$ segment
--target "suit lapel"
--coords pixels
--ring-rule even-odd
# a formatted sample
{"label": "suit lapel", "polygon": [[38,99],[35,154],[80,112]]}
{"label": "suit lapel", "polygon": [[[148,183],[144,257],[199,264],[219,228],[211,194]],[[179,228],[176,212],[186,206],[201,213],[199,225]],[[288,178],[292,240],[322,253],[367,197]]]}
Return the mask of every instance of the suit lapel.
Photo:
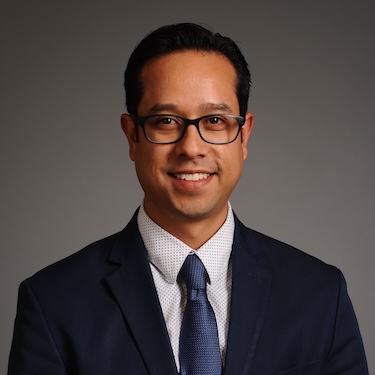
{"label": "suit lapel", "polygon": [[261,249],[259,243],[249,234],[250,232],[236,218],[236,227],[232,255],[232,288],[230,318],[228,337],[227,350],[224,375],[241,374],[246,374],[250,372],[251,365],[263,322],[270,290],[272,277],[270,272],[259,265],[259,260],[262,256],[260,251]]}
{"label": "suit lapel", "polygon": [[162,312],[153,280],[146,251],[139,233],[136,221],[136,213],[131,221],[120,235],[113,248],[109,260],[120,265],[118,270],[107,278],[107,282],[112,291],[139,348],[150,374],[156,375],[177,374],[174,358]]}

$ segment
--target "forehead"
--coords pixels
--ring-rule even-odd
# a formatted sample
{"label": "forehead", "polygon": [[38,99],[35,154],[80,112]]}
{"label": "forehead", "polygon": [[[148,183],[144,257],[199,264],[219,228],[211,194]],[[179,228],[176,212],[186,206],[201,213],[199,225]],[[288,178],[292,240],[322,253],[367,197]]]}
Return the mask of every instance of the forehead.
{"label": "forehead", "polygon": [[234,67],[230,60],[224,55],[216,52],[212,52],[197,50],[185,50],[183,51],[177,51],[157,56],[146,63],[141,70],[141,79],[151,74],[159,72],[175,70],[177,69],[181,72],[185,71],[187,72],[191,72],[195,70],[195,73],[202,72],[202,73],[211,71],[213,69],[217,71],[225,72],[232,76],[229,78],[238,78]]}
{"label": "forehead", "polygon": [[238,107],[238,102],[236,92],[237,75],[235,69],[230,61],[223,55],[211,52],[190,50],[175,52],[160,56],[146,63],[141,72],[141,78],[143,89],[143,95],[140,104],[140,109],[145,104],[168,103],[170,102],[176,105],[203,103],[226,103],[231,107]]}

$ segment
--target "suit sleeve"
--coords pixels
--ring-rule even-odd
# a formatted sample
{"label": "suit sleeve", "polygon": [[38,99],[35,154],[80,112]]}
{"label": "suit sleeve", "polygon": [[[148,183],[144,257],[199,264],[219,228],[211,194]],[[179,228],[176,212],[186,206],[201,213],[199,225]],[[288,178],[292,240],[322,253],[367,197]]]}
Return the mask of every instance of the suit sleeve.
{"label": "suit sleeve", "polygon": [[8,375],[28,375],[32,374],[43,375],[67,375],[65,367],[49,330],[38,302],[36,296],[28,282],[24,281],[20,286],[19,291],[17,310],[12,344],[9,361]]}
{"label": "suit sleeve", "polygon": [[347,374],[354,375],[364,375],[368,374],[367,362],[357,320],[349,297],[347,291],[346,283],[343,274],[339,270],[339,283],[335,327],[333,340],[329,354],[326,360],[324,369],[322,374],[327,375]]}

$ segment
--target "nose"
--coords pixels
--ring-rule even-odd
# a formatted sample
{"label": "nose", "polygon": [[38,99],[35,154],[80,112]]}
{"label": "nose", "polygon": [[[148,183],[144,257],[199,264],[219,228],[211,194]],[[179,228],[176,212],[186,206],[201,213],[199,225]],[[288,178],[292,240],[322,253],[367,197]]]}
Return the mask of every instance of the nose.
{"label": "nose", "polygon": [[209,144],[204,141],[200,136],[197,127],[193,124],[189,124],[186,129],[185,133],[183,137],[180,141],[176,143],[176,153],[181,157],[185,158],[189,158],[204,157],[207,153]]}

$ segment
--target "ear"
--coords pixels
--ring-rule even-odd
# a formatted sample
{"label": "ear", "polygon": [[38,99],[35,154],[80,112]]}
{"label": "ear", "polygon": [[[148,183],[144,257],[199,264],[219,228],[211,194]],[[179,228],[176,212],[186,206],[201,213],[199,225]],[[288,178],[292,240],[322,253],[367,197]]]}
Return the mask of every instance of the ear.
{"label": "ear", "polygon": [[243,156],[244,160],[246,160],[248,153],[248,143],[253,126],[254,121],[254,117],[252,113],[247,111],[245,119],[245,123],[242,127],[241,130],[241,140],[242,144]]}
{"label": "ear", "polygon": [[129,114],[122,114],[121,117],[121,127],[124,133],[127,138],[129,145],[129,155],[131,160],[133,161],[135,160],[137,143],[137,131],[136,126],[133,121]]}

